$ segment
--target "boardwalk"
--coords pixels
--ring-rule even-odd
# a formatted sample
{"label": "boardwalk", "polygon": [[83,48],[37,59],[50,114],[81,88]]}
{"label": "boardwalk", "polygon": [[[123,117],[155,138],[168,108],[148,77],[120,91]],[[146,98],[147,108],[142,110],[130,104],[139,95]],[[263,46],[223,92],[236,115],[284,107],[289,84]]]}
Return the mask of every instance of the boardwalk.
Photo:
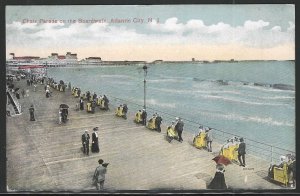
{"label": "boardwalk", "polygon": [[[187,132],[183,133],[184,143],[175,142],[169,143],[164,139],[165,131],[165,126],[162,127],[162,133],[154,132],[133,123],[133,112],[126,120],[114,116],[114,106],[110,106],[112,111],[101,111],[97,108],[95,114],[89,114],[85,111],[75,111],[75,104],[78,100],[72,96],[70,92],[60,92],[53,90],[53,96],[46,99],[44,93],[44,87],[39,84],[35,93],[32,87],[25,86],[25,81],[15,82],[16,87],[30,89],[30,96],[19,100],[24,111],[22,115],[7,118],[7,179],[8,191],[76,191],[81,192],[95,190],[92,184],[92,177],[99,157],[110,163],[106,177],[105,186],[105,191],[128,190],[205,190],[207,182],[215,175],[215,164],[211,159],[218,154],[220,145],[213,143],[213,153],[194,148],[191,144],[193,136]],[[247,154],[246,159],[247,168],[243,168],[233,163],[226,167],[225,177],[227,185],[235,189],[282,189],[283,187],[273,184],[266,180],[269,163],[256,157]],[[91,153],[88,157],[81,152],[81,136],[86,128],[92,134],[92,128],[99,126],[99,135],[100,153]],[[58,106],[62,103],[69,104],[69,120],[66,124],[58,125]],[[29,106],[33,103],[35,107],[36,122],[29,121]]]}

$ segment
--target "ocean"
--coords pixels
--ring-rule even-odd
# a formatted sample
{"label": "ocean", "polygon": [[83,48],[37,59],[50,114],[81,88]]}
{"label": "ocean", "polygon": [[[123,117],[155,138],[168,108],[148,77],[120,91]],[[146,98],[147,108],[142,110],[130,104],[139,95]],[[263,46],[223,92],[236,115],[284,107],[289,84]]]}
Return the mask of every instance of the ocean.
{"label": "ocean", "polygon": [[[177,116],[183,118],[185,123],[184,130],[193,133],[197,133],[200,124],[214,128],[214,134],[220,142],[224,142],[233,135],[244,137],[249,144],[248,149],[255,151],[254,147],[270,150],[270,146],[286,149],[295,152],[295,61],[244,61],[232,63],[228,62],[212,63],[165,63],[148,65],[146,80],[146,103],[149,118],[156,111],[162,116],[164,124],[169,125]],[[130,112],[134,113],[144,105],[144,74],[143,65],[118,65],[114,66],[48,68],[48,76],[53,78],[57,81],[62,80],[76,87],[80,87],[83,92],[89,91],[101,95],[105,94],[112,103],[118,104],[127,103]]]}

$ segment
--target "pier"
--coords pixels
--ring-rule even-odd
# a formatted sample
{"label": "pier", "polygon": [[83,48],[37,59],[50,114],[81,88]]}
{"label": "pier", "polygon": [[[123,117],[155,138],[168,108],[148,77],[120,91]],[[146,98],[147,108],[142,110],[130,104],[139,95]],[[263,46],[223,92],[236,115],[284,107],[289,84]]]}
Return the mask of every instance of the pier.
{"label": "pier", "polygon": [[[212,146],[213,152],[209,153],[205,150],[199,150],[192,146],[193,134],[187,131],[183,132],[183,143],[173,140],[170,144],[165,140],[166,124],[162,124],[162,133],[155,132],[133,122],[135,111],[129,110],[127,121],[114,115],[117,105],[110,104],[110,111],[102,111],[97,106],[95,114],[86,113],[86,110],[76,112],[75,105],[80,101],[71,95],[71,91],[61,92],[52,89],[52,97],[46,99],[43,85],[37,84],[36,92],[33,91],[33,86],[26,86],[26,80],[14,81],[15,87],[30,90],[29,96],[18,100],[22,107],[22,115],[11,116],[6,118],[7,152],[7,182],[8,192],[18,191],[23,192],[39,191],[56,192],[61,191],[74,192],[97,191],[92,184],[92,178],[100,158],[109,163],[104,186],[106,192],[127,190],[166,191],[171,192],[176,190],[180,192],[191,191],[207,191],[206,186],[215,174],[215,163],[212,159],[218,155],[221,145],[213,141]],[[242,189],[247,190],[267,189],[271,190],[286,189],[278,184],[271,183],[267,179],[267,173],[270,162],[256,156],[246,153],[246,167],[241,167],[233,163],[226,166],[225,178],[227,186],[233,191]],[[99,141],[100,153],[90,153],[89,157],[81,152],[81,136],[87,128],[91,137],[92,129],[99,126]],[[58,108],[62,102],[70,106],[67,124],[58,125]],[[29,106],[34,104],[36,121],[29,121]]]}

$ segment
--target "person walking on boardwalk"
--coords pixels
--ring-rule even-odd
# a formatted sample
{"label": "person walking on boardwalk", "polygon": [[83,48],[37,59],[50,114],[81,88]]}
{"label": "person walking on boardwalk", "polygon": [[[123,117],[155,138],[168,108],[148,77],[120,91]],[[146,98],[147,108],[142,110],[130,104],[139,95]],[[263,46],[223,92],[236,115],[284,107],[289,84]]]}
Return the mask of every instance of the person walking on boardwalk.
{"label": "person walking on boardwalk", "polygon": [[108,110],[109,109],[108,106],[109,101],[107,97],[106,96],[105,94],[103,97],[104,102],[104,106],[105,110]]}
{"label": "person walking on boardwalk", "polygon": [[68,90],[71,90],[71,82],[69,82],[68,85]]}
{"label": "person walking on boardwalk", "polygon": [[32,104],[30,108],[29,107],[30,117],[30,121],[35,121],[34,112],[34,107]]}
{"label": "person walking on boardwalk", "polygon": [[94,99],[91,103],[92,113],[95,113],[96,103]]}
{"label": "person walking on boardwalk", "polygon": [[155,120],[155,125],[157,129],[158,132],[161,132],[161,125],[162,119],[157,113],[157,116]]}
{"label": "person walking on boardwalk", "polygon": [[127,116],[128,108],[126,104],[123,104],[123,118],[126,119],[127,119]]}
{"label": "person walking on boardwalk", "polygon": [[89,91],[87,91],[86,94],[87,101],[90,101],[90,96],[91,96]]}
{"label": "person walking on boardwalk", "polygon": [[213,179],[207,187],[209,189],[227,189],[227,186],[225,181],[225,177],[224,175],[225,169],[223,164],[217,164],[216,167],[216,171],[215,175]]}
{"label": "person walking on boardwalk", "polygon": [[206,131],[206,136],[207,146],[207,150],[208,152],[212,152],[212,146],[211,145],[213,140],[211,128],[208,128]]}
{"label": "person walking on boardwalk", "polygon": [[147,113],[145,109],[143,109],[142,112],[141,116],[142,120],[142,124],[145,126],[146,126],[147,118]]}
{"label": "person walking on boardwalk", "polygon": [[21,94],[22,94],[22,98],[26,97],[25,96],[25,91],[26,90],[22,89]]}
{"label": "person walking on boardwalk", "polygon": [[62,110],[63,109],[59,108],[59,124],[63,123],[62,122]]}
{"label": "person walking on boardwalk", "polygon": [[95,170],[93,178],[94,183],[95,183],[97,191],[98,190],[102,190],[104,189],[105,175],[107,172],[107,168],[106,168],[108,164],[109,163],[104,164],[104,161],[101,159],[98,160],[99,165]]}
{"label": "person walking on boardwalk", "polygon": [[46,89],[46,98],[49,98],[50,97],[50,93],[49,89]]}
{"label": "person walking on boardwalk", "polygon": [[93,96],[93,98],[92,98],[95,102],[97,98],[97,95],[94,91]]}
{"label": "person walking on boardwalk", "polygon": [[177,131],[179,139],[178,137],[178,140],[180,142],[182,142],[183,141],[182,136],[183,129],[184,125],[184,123],[181,118],[178,118],[177,116],[176,120],[178,120],[177,125],[176,123],[175,130]]}
{"label": "person walking on boardwalk", "polygon": [[[241,166],[245,167],[245,160],[246,148],[246,144],[244,143],[244,139],[242,138],[240,138],[240,142],[239,146],[237,150],[238,150],[238,159],[240,163],[240,167]],[[241,160],[242,157],[242,162]]]}
{"label": "person walking on boardwalk", "polygon": [[89,141],[90,137],[88,133],[88,130],[85,130],[85,132],[82,136],[83,153],[89,155]]}
{"label": "person walking on boardwalk", "polygon": [[15,94],[17,99],[20,99],[20,95],[18,91],[17,90]]}
{"label": "person walking on boardwalk", "polygon": [[98,135],[98,133],[97,133],[98,131],[98,127],[96,127],[93,129],[92,138],[92,144],[91,151],[94,153],[99,153],[100,149],[99,151]]}
{"label": "person walking on boardwalk", "polygon": [[79,102],[80,106],[80,110],[84,110],[84,104],[83,97],[81,97]]}

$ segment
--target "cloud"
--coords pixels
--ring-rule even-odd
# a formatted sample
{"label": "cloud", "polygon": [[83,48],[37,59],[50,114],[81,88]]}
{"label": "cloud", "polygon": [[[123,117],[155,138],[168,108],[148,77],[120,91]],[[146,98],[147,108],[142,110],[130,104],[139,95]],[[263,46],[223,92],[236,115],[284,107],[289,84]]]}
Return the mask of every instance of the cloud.
{"label": "cloud", "polygon": [[292,34],[295,30],[295,24],[293,22],[289,21],[288,24],[289,22],[289,26],[287,30],[288,32],[292,32]]}
{"label": "cloud", "polygon": [[245,22],[243,27],[244,27],[245,30],[259,30],[263,28],[264,27],[265,27],[269,26],[269,22],[266,22],[262,20],[256,21],[251,21],[249,20]]}
{"label": "cloud", "polygon": [[184,29],[184,25],[181,23],[177,23],[178,21],[179,20],[175,17],[167,19],[163,25],[158,23],[154,20],[149,24],[149,26],[152,30],[160,32],[170,32],[177,33],[181,34]]}
{"label": "cloud", "polygon": [[157,33],[161,33],[162,38],[165,32],[172,32],[169,27],[172,27],[174,34],[178,35],[177,41],[181,40],[181,41],[186,43],[188,42],[192,43],[196,42],[206,44],[241,44],[247,47],[265,48],[274,47],[283,44],[290,43],[294,43],[295,35],[295,25],[293,22],[289,22],[289,27],[287,31],[283,32],[280,26],[275,26],[271,27],[270,23],[262,20],[254,21],[249,20],[245,21],[243,25],[234,27],[228,24],[221,22],[215,24],[209,25],[205,25],[202,20],[190,20],[185,24],[179,23],[177,18],[170,18],[164,23],[158,23],[154,21],[149,25],[149,29]]}
{"label": "cloud", "polygon": [[[242,26],[232,26],[221,21],[215,24],[207,25],[201,20],[195,19],[189,20],[185,23],[180,22],[178,18],[173,17],[168,19],[163,23],[159,23],[154,20],[150,23],[135,29],[124,24],[118,25],[107,23],[76,23],[72,24],[60,23],[43,24],[14,22],[6,24],[6,42],[8,50],[12,53],[16,48],[33,49],[41,49],[50,48],[55,51],[61,48],[76,48],[108,46],[127,45],[133,46],[135,45],[141,49],[147,45],[156,45],[157,48],[161,47],[182,46],[186,46],[196,44],[206,46],[219,46],[217,48],[223,45],[239,45],[248,48],[264,49],[278,47],[282,45],[293,45],[295,40],[295,24],[289,20],[289,28],[284,32],[280,26],[271,26],[269,22],[261,20],[256,21],[246,20]],[[144,28],[142,32],[140,28]]]}

